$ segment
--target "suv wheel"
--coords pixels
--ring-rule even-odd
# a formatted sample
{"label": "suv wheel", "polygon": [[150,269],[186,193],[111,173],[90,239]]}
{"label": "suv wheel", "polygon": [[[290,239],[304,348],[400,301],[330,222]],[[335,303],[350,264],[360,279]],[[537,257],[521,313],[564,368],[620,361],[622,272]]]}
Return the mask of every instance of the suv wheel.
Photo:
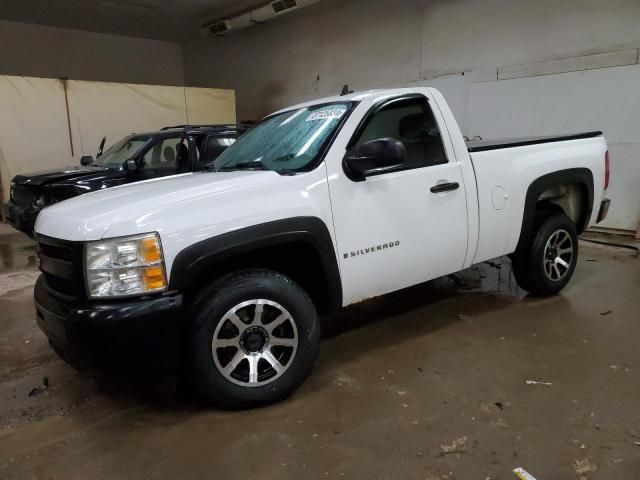
{"label": "suv wheel", "polygon": [[564,213],[557,213],[549,216],[541,222],[528,248],[516,253],[513,258],[513,272],[516,280],[521,288],[536,296],[546,296],[556,294],[565,287],[571,278],[576,267],[578,255],[578,240],[575,227],[569,218]]}
{"label": "suv wheel", "polygon": [[314,305],[304,290],[289,278],[273,271],[257,270],[236,274],[202,294],[198,303],[195,325],[191,335],[191,371],[194,385],[207,399],[224,407],[243,408],[273,403],[289,396],[308,376],[316,359],[319,346],[320,334],[319,322]]}

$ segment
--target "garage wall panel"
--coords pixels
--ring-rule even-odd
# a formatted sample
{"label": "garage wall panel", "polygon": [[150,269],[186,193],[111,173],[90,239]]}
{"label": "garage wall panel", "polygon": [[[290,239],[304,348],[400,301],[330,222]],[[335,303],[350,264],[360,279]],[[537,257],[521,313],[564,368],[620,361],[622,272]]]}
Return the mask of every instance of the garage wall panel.
{"label": "garage wall panel", "polygon": [[[65,77],[75,79],[111,82],[127,82],[145,84],[184,85],[184,75],[182,49],[178,43],[75,30],[0,20],[0,74],[19,76],[46,77],[55,78]],[[63,9],[56,2],[50,1],[51,9]],[[67,14],[74,14],[73,8]]]}
{"label": "garage wall panel", "polygon": [[611,228],[635,230],[640,220],[640,191],[637,187],[640,181],[640,135],[637,130],[640,123],[640,96],[637,89],[640,84],[640,65],[628,66],[473,84],[469,85],[468,104],[468,135],[480,135],[485,139],[603,130],[611,155],[612,175],[608,195],[612,200],[612,206],[607,219],[600,225]]}

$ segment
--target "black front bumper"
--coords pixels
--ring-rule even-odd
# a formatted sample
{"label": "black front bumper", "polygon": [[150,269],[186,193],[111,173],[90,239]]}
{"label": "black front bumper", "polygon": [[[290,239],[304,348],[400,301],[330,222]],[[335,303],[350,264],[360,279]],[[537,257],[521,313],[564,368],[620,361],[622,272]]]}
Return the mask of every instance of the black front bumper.
{"label": "black front bumper", "polygon": [[65,361],[82,370],[115,372],[119,373],[153,375],[171,375],[176,373],[179,360],[181,341],[182,294],[169,294],[161,296],[96,303],[87,303],[75,306],[62,301],[49,291],[42,274],[36,283],[34,293],[38,325],[48,338],[53,348]]}
{"label": "black front bumper", "polygon": [[5,215],[8,223],[15,228],[31,236],[34,234],[34,227],[37,216],[40,210],[32,206],[26,207],[20,207],[10,200],[5,206]]}

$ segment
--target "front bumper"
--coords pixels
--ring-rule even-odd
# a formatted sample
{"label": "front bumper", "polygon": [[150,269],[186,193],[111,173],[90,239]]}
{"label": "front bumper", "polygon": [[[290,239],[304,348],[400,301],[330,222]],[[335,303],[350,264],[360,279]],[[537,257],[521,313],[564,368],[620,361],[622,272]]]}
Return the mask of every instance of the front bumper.
{"label": "front bumper", "polygon": [[21,231],[33,237],[35,221],[40,210],[32,206],[26,207],[20,207],[10,200],[5,206],[5,216],[9,224],[16,229]]}
{"label": "front bumper", "polygon": [[79,369],[99,372],[103,371],[147,375],[171,375],[176,373],[180,354],[181,338],[182,294],[176,294],[98,303],[87,303],[77,306],[71,305],[57,298],[47,288],[43,274],[35,284],[34,296],[38,325],[48,338],[55,351],[66,361]]}

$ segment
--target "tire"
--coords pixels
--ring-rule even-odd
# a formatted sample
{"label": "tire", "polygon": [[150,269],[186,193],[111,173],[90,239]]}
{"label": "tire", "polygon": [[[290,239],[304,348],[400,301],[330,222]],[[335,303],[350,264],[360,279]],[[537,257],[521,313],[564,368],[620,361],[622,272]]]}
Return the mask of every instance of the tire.
{"label": "tire", "polygon": [[232,275],[202,292],[197,303],[195,321],[190,335],[189,360],[193,385],[207,400],[225,408],[248,408],[270,404],[284,399],[293,393],[309,375],[317,357],[320,339],[320,326],[315,306],[302,288],[286,276],[269,270],[251,270]]}
{"label": "tire", "polygon": [[536,223],[537,227],[532,239],[513,255],[512,266],[515,279],[520,287],[535,296],[547,296],[556,294],[564,288],[572,277],[577,263],[578,253],[578,239],[574,224],[564,213],[553,213],[545,217],[539,218]]}

